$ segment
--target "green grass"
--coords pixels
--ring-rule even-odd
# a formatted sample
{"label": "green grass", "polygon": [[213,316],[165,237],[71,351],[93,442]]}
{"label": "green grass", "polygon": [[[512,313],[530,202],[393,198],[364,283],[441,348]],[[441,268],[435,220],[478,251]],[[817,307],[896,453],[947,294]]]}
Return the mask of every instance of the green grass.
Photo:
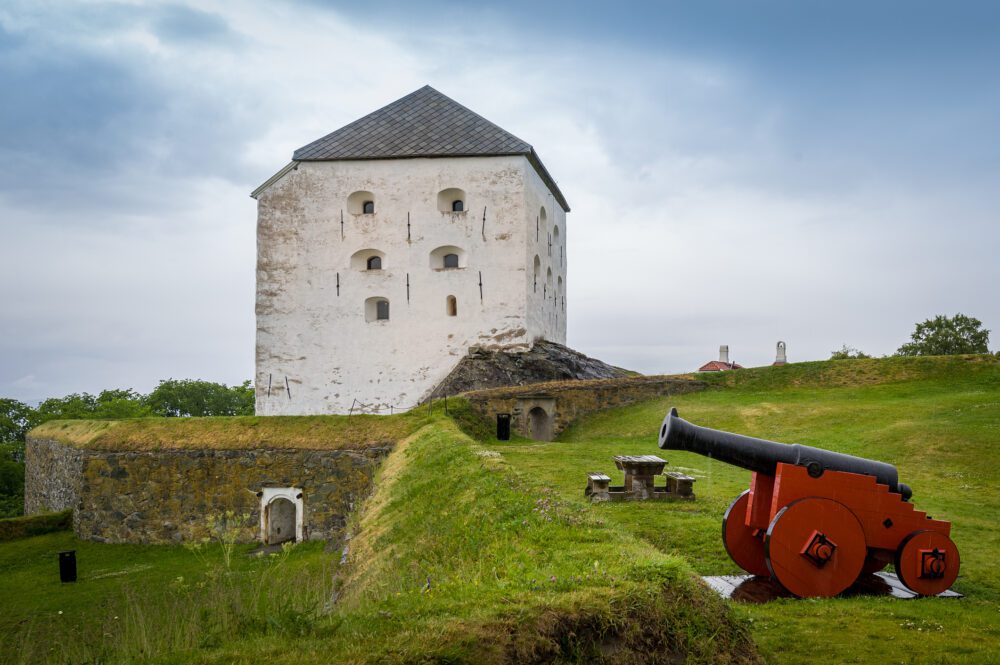
{"label": "green grass", "polygon": [[[381,470],[376,492],[356,515],[348,565],[334,574],[340,552],[324,552],[322,542],[294,546],[280,563],[248,559],[238,547],[231,571],[223,567],[216,547],[195,553],[179,547],[114,545],[79,542],[66,532],[0,544],[0,598],[25,598],[0,615],[0,661],[18,663],[517,663],[566,662],[749,663],[758,661],[745,624],[698,582],[693,570],[682,558],[667,554],[595,514],[588,505],[559,500],[554,491],[512,470],[497,453],[465,436],[453,421],[437,415],[393,451]],[[78,549],[81,579],[76,585],[59,585],[55,555],[61,549]],[[467,405],[451,403],[463,422],[472,422]],[[323,613],[323,604],[335,594],[339,601]]]}
{"label": "green grass", "polygon": [[755,655],[743,628],[716,598],[698,584],[689,565],[592,516],[587,506],[564,504],[549,491],[513,473],[496,452],[473,442],[450,421],[443,420],[421,430],[392,453],[381,470],[376,492],[360,514],[334,616],[336,630],[324,637],[297,639],[294,644],[257,639],[220,652],[212,662],[255,662],[247,654],[269,662],[322,663],[498,663],[587,662],[606,652],[613,663],[644,655],[642,662],[755,662]]}
{"label": "green grass", "polygon": [[168,448],[187,449],[223,448],[228,449],[267,449],[286,448],[309,449],[332,449],[389,445],[407,436],[425,423],[429,416],[425,409],[419,408],[407,413],[391,416],[360,415],[348,416],[283,416],[261,417],[253,416],[186,418],[146,418],[126,420],[67,420],[51,421],[38,426],[29,433],[29,438],[51,439],[79,447],[107,450],[152,450]]}
{"label": "green grass", "polygon": [[[87,431],[64,427],[63,435],[81,445],[122,446],[126,433],[150,447],[235,438],[249,446],[272,440],[286,443],[405,437],[382,467],[377,489],[354,516],[347,566],[340,566],[340,548],[305,542],[273,557],[249,558],[247,546],[237,546],[231,567],[224,566],[218,545],[194,548],[83,543],[66,531],[0,543],[0,663],[324,663],[755,662],[758,648],[768,662],[1000,663],[1000,578],[993,554],[1000,549],[1000,362],[980,357],[808,363],[704,377],[713,387],[707,391],[591,415],[551,443],[489,441],[490,431],[461,400],[450,401],[452,419],[424,412],[390,418],[228,419],[206,419],[166,430],[150,429],[143,420]],[[691,422],[783,441],[804,443],[893,462],[914,490],[916,507],[954,523],[953,535],[963,555],[963,573],[955,587],[967,598],[902,601],[879,598],[777,601],[762,606],[724,603],[698,582],[696,574],[736,573],[719,538],[721,515],[732,498],[746,487],[750,473],[685,452],[660,453],[698,479],[694,503],[624,503],[592,505],[584,500],[585,471],[603,470],[619,478],[610,459],[615,454],[657,453],[656,434],[666,409],[673,404]],[[58,583],[57,552],[77,549],[81,581],[68,586]]]}
{"label": "green grass", "polygon": [[1000,363],[996,358],[973,356],[803,363],[706,377],[717,389],[596,414],[578,423],[551,444],[520,441],[495,445],[507,461],[522,473],[554,488],[563,501],[581,503],[586,471],[601,470],[621,479],[610,458],[616,454],[661,454],[674,467],[697,477],[695,503],[627,503],[591,506],[592,513],[623,528],[667,554],[684,557],[701,574],[739,573],[724,551],[720,537],[720,519],[729,502],[748,485],[750,473],[691,453],[657,450],[658,428],[669,406],[677,406],[682,417],[697,424],[780,441],[801,443],[896,463],[902,481],[913,486],[915,506],[953,523],[953,537],[962,555],[962,574],[954,588],[968,596],[962,600],[932,599],[902,601],[879,598],[842,598],[826,600],[783,600],[764,605],[735,605],[739,615],[752,623],[754,639],[769,662],[813,662],[820,653],[824,662],[884,662],[969,663],[1000,662],[1000,567],[996,566],[1000,540]]}
{"label": "green grass", "polygon": [[[0,663],[119,663],[140,661],[161,654],[172,655],[176,662],[188,662],[187,654],[215,647],[235,634],[296,634],[317,629],[316,620],[332,590],[331,574],[335,562],[323,550],[323,543],[306,543],[274,556],[248,558],[249,546],[237,546],[230,568],[226,568],[218,545],[194,549],[175,546],[108,545],[77,540],[71,532],[65,531],[0,544],[0,598],[4,599],[0,620]],[[64,550],[75,550],[78,563],[78,582],[60,584],[57,554]]]}

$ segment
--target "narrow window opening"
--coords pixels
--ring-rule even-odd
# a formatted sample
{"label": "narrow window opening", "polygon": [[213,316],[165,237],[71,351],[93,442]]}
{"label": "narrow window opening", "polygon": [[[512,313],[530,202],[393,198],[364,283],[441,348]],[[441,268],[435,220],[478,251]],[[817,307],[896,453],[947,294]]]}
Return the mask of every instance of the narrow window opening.
{"label": "narrow window opening", "polygon": [[364,201],[362,208],[362,214],[374,214],[374,201]]}
{"label": "narrow window opening", "polygon": [[376,309],[377,313],[376,320],[389,320],[389,302],[386,300],[381,300],[376,303]]}
{"label": "narrow window opening", "polygon": [[367,259],[367,270],[382,270],[382,262],[381,257],[377,256],[372,256]]}
{"label": "narrow window opening", "polygon": [[462,200],[455,200],[452,204],[452,212],[464,212],[464,204]]}
{"label": "narrow window opening", "polygon": [[458,254],[450,253],[443,256],[443,265],[445,269],[452,268],[459,268],[459,259]]}
{"label": "narrow window opening", "polygon": [[457,316],[457,300],[455,296],[449,295],[446,300],[446,311],[448,316]]}

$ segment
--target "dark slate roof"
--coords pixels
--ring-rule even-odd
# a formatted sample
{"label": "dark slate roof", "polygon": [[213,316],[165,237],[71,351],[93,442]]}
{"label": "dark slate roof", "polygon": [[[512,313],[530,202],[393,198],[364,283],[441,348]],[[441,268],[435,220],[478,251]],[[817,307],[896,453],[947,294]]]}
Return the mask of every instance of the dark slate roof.
{"label": "dark slate roof", "polygon": [[429,86],[424,87],[295,151],[293,161],[360,160],[429,157],[447,157],[525,155],[563,208],[570,211],[567,202],[531,145],[506,131]]}

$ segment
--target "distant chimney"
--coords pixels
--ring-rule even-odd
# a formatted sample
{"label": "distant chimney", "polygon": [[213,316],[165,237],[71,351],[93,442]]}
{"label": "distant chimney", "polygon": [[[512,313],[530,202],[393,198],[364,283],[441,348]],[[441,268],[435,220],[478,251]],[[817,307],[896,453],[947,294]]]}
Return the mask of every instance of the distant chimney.
{"label": "distant chimney", "polygon": [[719,362],[729,364],[729,349],[728,345],[721,345],[719,349]]}
{"label": "distant chimney", "polygon": [[782,341],[778,341],[777,344],[776,360],[774,364],[778,365],[787,364],[786,351],[786,344]]}

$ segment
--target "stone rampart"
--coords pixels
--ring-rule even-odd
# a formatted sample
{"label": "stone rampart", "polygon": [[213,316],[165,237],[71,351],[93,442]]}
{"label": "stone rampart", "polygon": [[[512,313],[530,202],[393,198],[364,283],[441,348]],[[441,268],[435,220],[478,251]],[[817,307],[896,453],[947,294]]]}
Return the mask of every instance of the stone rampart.
{"label": "stone rampart", "polygon": [[83,450],[54,441],[53,440],[30,440],[26,446],[25,453],[26,472],[25,477],[25,514],[30,515],[43,512],[57,512],[76,508],[79,502],[83,463],[85,455]]}
{"label": "stone rampart", "polygon": [[470,392],[464,395],[484,418],[494,422],[498,413],[511,414],[511,429],[523,436],[541,440],[551,440],[578,418],[589,413],[672,395],[700,391],[708,385],[695,379],[655,376],[642,376],[614,379],[542,383],[525,386],[502,388]]}
{"label": "stone rampart", "polygon": [[29,437],[27,445],[26,513],[74,508],[74,530],[80,538],[103,542],[157,543],[195,541],[211,536],[210,519],[231,511],[238,517],[246,516],[238,540],[246,542],[260,539],[264,522],[261,518],[264,488],[295,488],[301,501],[300,530],[302,539],[333,539],[341,533],[354,503],[370,493],[374,473],[389,447],[330,450],[282,449],[278,450],[166,449],[147,451],[114,451],[79,448],[60,442]]}

